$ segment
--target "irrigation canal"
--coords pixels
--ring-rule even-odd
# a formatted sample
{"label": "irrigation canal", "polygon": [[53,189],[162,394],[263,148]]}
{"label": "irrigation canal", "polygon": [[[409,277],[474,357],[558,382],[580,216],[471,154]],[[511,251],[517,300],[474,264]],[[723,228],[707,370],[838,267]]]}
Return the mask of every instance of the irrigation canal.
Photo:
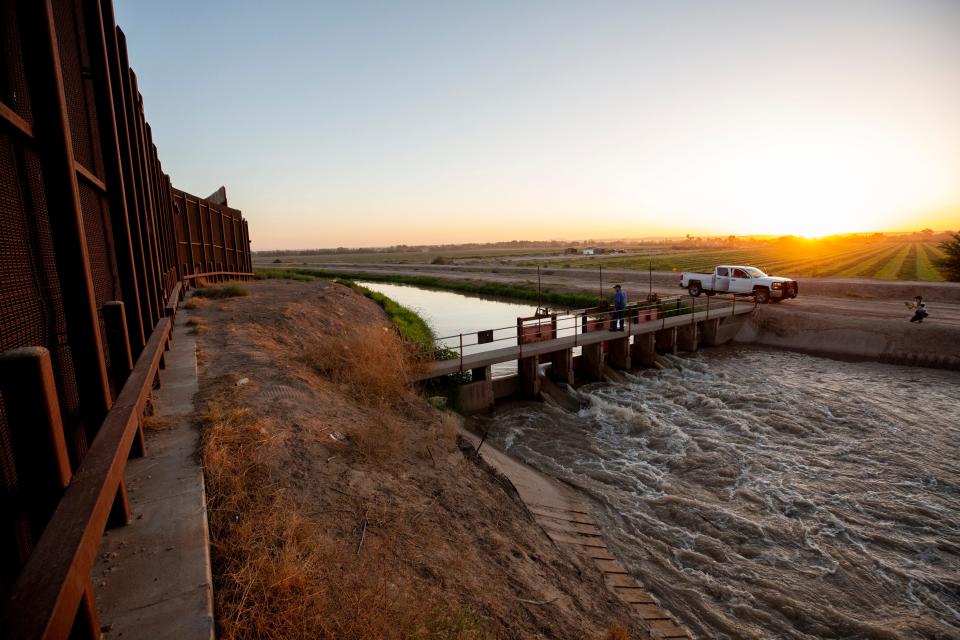
{"label": "irrigation canal", "polygon": [[[594,383],[578,389],[585,408],[574,414],[543,403],[513,403],[475,421],[502,450],[578,488],[594,502],[596,517],[618,559],[702,638],[960,638],[960,373],[863,362],[845,362],[769,349],[733,345],[670,358],[677,368],[645,371],[622,384]],[[468,327],[505,326],[531,307],[395,285],[364,283],[421,313],[441,336]]]}

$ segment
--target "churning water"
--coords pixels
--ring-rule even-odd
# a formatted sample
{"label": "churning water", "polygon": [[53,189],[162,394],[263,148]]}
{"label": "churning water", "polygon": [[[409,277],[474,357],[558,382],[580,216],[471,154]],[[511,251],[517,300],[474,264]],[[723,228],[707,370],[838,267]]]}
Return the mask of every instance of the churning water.
{"label": "churning water", "polygon": [[866,363],[853,363],[758,348],[727,347],[673,359],[678,369],[645,371],[625,384],[594,383],[579,390],[586,407],[576,414],[535,402],[505,408],[478,423],[497,445],[530,464],[577,487],[594,499],[600,526],[615,554],[679,619],[705,638],[960,638],[960,373]]}

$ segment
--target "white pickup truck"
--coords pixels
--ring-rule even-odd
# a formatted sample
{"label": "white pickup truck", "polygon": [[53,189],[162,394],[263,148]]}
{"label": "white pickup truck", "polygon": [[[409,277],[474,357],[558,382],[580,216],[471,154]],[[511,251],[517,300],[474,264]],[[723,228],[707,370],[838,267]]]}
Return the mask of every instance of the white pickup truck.
{"label": "white pickup truck", "polygon": [[721,265],[716,267],[713,273],[681,273],[679,286],[687,289],[691,296],[698,296],[702,293],[709,295],[717,293],[754,294],[759,303],[778,302],[784,299],[798,297],[798,283],[788,278],[770,276],[755,267],[738,265]]}

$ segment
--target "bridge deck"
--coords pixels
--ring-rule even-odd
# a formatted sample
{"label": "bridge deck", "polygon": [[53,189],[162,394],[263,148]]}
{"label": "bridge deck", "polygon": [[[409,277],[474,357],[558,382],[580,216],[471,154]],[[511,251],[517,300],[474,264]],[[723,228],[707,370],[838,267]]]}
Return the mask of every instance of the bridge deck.
{"label": "bridge deck", "polygon": [[523,357],[538,356],[576,347],[604,342],[633,335],[649,333],[662,329],[683,326],[707,320],[719,319],[753,312],[754,304],[739,305],[700,311],[693,314],[680,315],[631,325],[624,332],[598,331],[560,337],[550,340],[519,345],[515,345],[464,355],[460,358],[430,362],[422,372],[415,376],[415,380],[424,380],[519,359]]}

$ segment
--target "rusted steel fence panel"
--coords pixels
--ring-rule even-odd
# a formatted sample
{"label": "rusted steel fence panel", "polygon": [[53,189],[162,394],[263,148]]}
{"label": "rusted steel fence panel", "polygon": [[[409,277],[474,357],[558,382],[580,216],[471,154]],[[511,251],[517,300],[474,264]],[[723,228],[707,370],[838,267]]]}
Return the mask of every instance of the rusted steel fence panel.
{"label": "rusted steel fence panel", "polygon": [[[174,189],[161,165],[133,70],[129,66],[125,38],[115,24],[111,0],[4,0],[0,5],[0,363],[5,354],[37,354],[37,366],[27,363],[23,380],[15,363],[0,388],[0,637],[35,638],[98,637],[99,629],[89,572],[91,560],[112,506],[123,489],[123,467],[137,436],[143,402],[150,389],[182,290],[202,279],[250,278],[249,227],[238,210]],[[61,482],[51,482],[49,469],[60,470]]]}

